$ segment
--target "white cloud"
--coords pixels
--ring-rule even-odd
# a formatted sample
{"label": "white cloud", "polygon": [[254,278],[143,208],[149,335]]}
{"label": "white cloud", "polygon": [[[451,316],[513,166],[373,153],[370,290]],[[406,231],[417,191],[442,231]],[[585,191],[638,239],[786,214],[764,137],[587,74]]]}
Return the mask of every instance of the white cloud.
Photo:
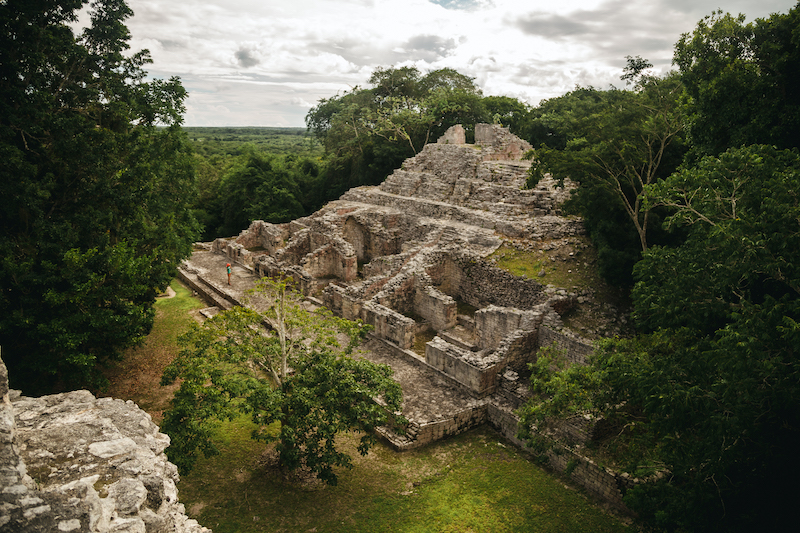
{"label": "white cloud", "polygon": [[[187,105],[186,125],[223,125],[302,126],[305,113],[318,100],[366,83],[375,67],[413,65],[423,70],[450,67],[475,78],[486,94],[515,96],[534,104],[582,85],[604,86],[618,82],[627,55],[641,55],[655,64],[658,72],[669,70],[673,46],[683,32],[691,32],[697,21],[717,8],[717,0],[562,0],[558,2],[532,0],[294,0],[290,2],[266,2],[254,0],[128,0],[136,15],[127,22],[132,34],[131,49],[149,48],[155,62],[148,68],[153,77],[180,76],[190,94]],[[750,19],[788,10],[796,3],[792,0],[728,0],[726,10],[746,13]]]}

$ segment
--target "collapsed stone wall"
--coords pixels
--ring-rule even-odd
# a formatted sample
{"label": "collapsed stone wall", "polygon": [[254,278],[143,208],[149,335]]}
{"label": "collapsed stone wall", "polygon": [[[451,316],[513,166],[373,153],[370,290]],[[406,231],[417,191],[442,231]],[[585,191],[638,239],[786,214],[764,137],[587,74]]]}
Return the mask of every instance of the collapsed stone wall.
{"label": "collapsed stone wall", "polygon": [[362,308],[361,316],[366,324],[373,326],[375,335],[394,343],[403,349],[407,349],[413,346],[414,338],[416,331],[416,323],[414,320],[376,302],[371,301],[365,303]]}
{"label": "collapsed stone wall", "polygon": [[430,267],[427,272],[440,290],[477,308],[493,305],[530,310],[546,302],[548,298],[543,285],[534,280],[515,276],[484,259],[466,254],[454,253],[443,257],[440,262]]}
{"label": "collapsed stone wall", "polygon": [[[570,447],[557,446],[545,453],[548,466],[557,472],[566,474],[571,480],[610,505],[617,510],[626,514],[631,512],[624,503],[623,498],[627,491],[641,481],[633,478],[626,473],[622,473],[604,467]],[[495,429],[520,448],[525,449],[527,444],[517,437],[519,424],[519,417],[511,411],[501,408],[494,404],[488,404],[487,409],[487,422]]]}
{"label": "collapsed stone wall", "polygon": [[441,371],[469,389],[478,397],[482,397],[494,392],[497,383],[496,376],[501,367],[496,359],[485,352],[479,353],[466,350],[437,336],[426,344],[425,359],[430,366]]}
{"label": "collapsed stone wall", "polygon": [[108,398],[96,398],[87,391],[76,391],[37,398],[22,397],[17,391],[9,391],[6,367],[0,359],[0,501],[0,530],[18,533],[72,532],[77,533],[123,532],[136,533],[211,533],[187,516],[177,494],[178,469],[167,460],[163,450],[169,445],[169,437],[159,432],[149,415],[130,402]]}
{"label": "collapsed stone wall", "polygon": [[505,337],[516,330],[531,331],[536,331],[542,322],[544,314],[540,311],[525,311],[521,309],[491,305],[475,313],[475,330],[478,341],[478,346],[483,349],[496,349]]}
{"label": "collapsed stone wall", "polygon": [[521,159],[523,155],[533,148],[529,143],[510,133],[509,128],[498,127],[497,125],[483,124],[475,124],[475,143],[483,148],[488,153],[483,157],[488,160],[517,160]]}
{"label": "collapsed stone wall", "polygon": [[410,445],[405,448],[406,450],[418,448],[447,437],[457,435],[486,423],[487,403],[479,406],[462,410],[445,419],[423,424],[411,424],[406,430],[409,436],[414,437]]}

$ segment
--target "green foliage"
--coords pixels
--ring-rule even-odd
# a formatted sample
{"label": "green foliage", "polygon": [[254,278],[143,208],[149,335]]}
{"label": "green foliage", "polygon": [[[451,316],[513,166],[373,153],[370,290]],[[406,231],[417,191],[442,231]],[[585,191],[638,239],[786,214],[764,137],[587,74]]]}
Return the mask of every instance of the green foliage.
{"label": "green foliage", "polygon": [[[190,511],[190,516],[217,533],[303,531],[315,528],[319,531],[349,533],[400,531],[407,533],[484,531],[501,532],[535,531],[539,533],[620,532],[637,530],[593,504],[580,492],[570,488],[531,462],[525,455],[484,426],[415,450],[396,452],[384,444],[377,445],[367,457],[354,457],[354,468],[341,473],[337,487],[319,487],[287,479],[264,462],[265,447],[249,439],[250,428],[242,418],[222,424],[215,437],[222,455],[200,461],[189,475],[181,477],[179,488],[181,500]],[[342,439],[342,445],[354,450],[353,438],[348,436]]]}
{"label": "green foliage", "polygon": [[[217,452],[211,437],[220,419],[235,417],[237,413],[249,413],[257,426],[252,437],[269,442],[276,441],[281,464],[290,470],[305,467],[329,484],[337,484],[335,467],[351,467],[350,457],[336,448],[336,434],[347,431],[363,431],[357,450],[364,455],[375,442],[374,429],[387,423],[400,406],[401,392],[399,385],[392,380],[390,368],[350,356],[366,330],[365,326],[333,317],[328,311],[307,312],[299,306],[299,296],[288,288],[285,281],[262,281],[253,297],[260,305],[268,304],[263,313],[243,308],[235,308],[221,313],[194,328],[179,340],[184,349],[164,373],[162,385],[181,379],[181,385],[161,427],[174,439],[167,455],[184,472],[189,472],[201,451],[206,456]],[[348,346],[340,346],[336,336],[344,334],[349,340]],[[267,333],[260,325],[266,321],[275,333]],[[280,432],[276,435],[270,425],[280,422]]]}
{"label": "green foliage", "polygon": [[[687,227],[685,243],[678,247],[652,247],[636,267],[637,283],[633,292],[637,323],[644,333],[633,339],[601,342],[588,367],[562,369],[547,353],[532,366],[532,389],[543,396],[522,409],[524,427],[534,424],[545,429],[554,421],[576,412],[601,413],[606,424],[619,429],[619,437],[604,447],[622,467],[635,472],[664,465],[669,474],[658,481],[639,486],[626,495],[626,502],[647,522],[670,530],[701,531],[750,531],[758,527],[782,531],[790,528],[793,489],[800,467],[795,455],[800,443],[800,418],[797,400],[800,395],[800,326],[800,256],[800,154],[767,146],[750,146],[707,157],[645,190],[646,202],[669,206],[673,211],[666,224]],[[539,446],[529,431],[520,433]]]}
{"label": "green foliage", "polygon": [[222,224],[220,232],[224,235],[235,235],[248,227],[251,221],[259,219],[275,223],[287,222],[305,215],[305,210],[298,199],[302,197],[301,186],[302,182],[298,183],[298,165],[293,165],[294,161],[254,151],[248,151],[241,162],[233,167],[223,176],[219,185],[220,200],[222,211]]}
{"label": "green foliage", "polygon": [[322,148],[316,140],[305,128],[293,127],[184,127],[183,127],[196,153],[207,159],[218,157],[235,156],[242,154],[242,148],[249,145],[260,151],[275,155],[287,155],[317,157],[322,156]]}
{"label": "green foliage", "polygon": [[4,251],[0,264],[0,342],[13,379],[30,394],[62,387],[95,384],[102,381],[96,367],[142,337],[152,325],[154,295],[172,279],[175,265],[190,252],[196,225],[184,203],[194,192],[194,175],[186,141],[179,128],[186,93],[177,79],[145,81],[143,66],[151,60],[145,50],[125,57],[129,35],[123,21],[132,13],[123,0],[94,1],[90,27],[76,37],[68,25],[87,1],[4,2],[0,7],[0,22],[3,28],[0,46],[0,152],[5,163],[0,171],[0,244]]}
{"label": "green foliage", "polygon": [[800,231],[800,155],[766,146],[753,146],[727,151],[718,158],[707,157],[647,190],[648,201],[668,205],[675,210],[667,224],[689,226],[686,241],[679,248],[652,247],[635,269],[638,280],[633,292],[638,326],[647,333],[635,339],[606,342],[592,361],[609,395],[603,399],[606,417],[620,416],[619,405],[640,416],[645,441],[651,439],[651,446],[671,474],[657,482],[636,488],[626,500],[644,518],[665,528],[704,531],[749,531],[758,526],[778,530],[789,528],[792,487],[800,468],[794,454],[800,445],[800,418],[796,404],[800,393],[800,360],[796,349],[800,344],[800,273],[797,269]]}
{"label": "green foliage", "polygon": [[688,131],[696,156],[717,155],[729,148],[752,144],[768,144],[783,148],[800,147],[800,9],[796,6],[786,14],[778,14],[746,24],[744,14],[737,17],[719,11],[701,20],[692,34],[684,34],[676,45],[674,62],[678,65],[687,95]]}
{"label": "green foliage", "polygon": [[235,235],[247,228],[253,220],[263,220],[273,223],[282,223],[308,215],[329,199],[321,173],[322,164],[317,160],[303,156],[270,154],[260,150],[252,145],[243,145],[238,149],[240,153],[236,156],[213,156],[210,160],[195,154],[198,173],[198,184],[199,194],[193,211],[204,226],[203,240],[212,240],[218,237]]}
{"label": "green foliage", "polygon": [[570,365],[562,351],[554,344],[550,346],[540,348],[533,363],[528,364],[531,374],[531,391],[535,397],[520,409],[519,438],[525,440],[534,450],[543,451],[551,446],[544,436],[552,426],[555,420],[578,414],[597,412],[596,397],[602,382],[602,377],[593,366]]}
{"label": "green foliage", "polygon": [[404,67],[397,69],[377,69],[370,78],[371,89],[356,88],[342,95],[322,100],[305,116],[308,129],[321,141],[326,153],[325,184],[337,195],[354,186],[380,183],[407,158],[416,154],[427,142],[435,140],[450,126],[461,123],[469,130],[477,122],[487,121],[479,90],[471,79],[451,69],[439,69],[423,76],[415,67]]}
{"label": "green foliage", "polygon": [[762,305],[767,297],[780,300],[788,296],[795,299],[800,293],[800,273],[796,256],[800,245],[798,219],[798,187],[800,183],[800,158],[796,152],[781,151],[765,145],[727,150],[719,158],[705,157],[696,167],[682,170],[648,191],[649,202],[670,206],[675,212],[666,222],[671,226],[688,226],[688,239],[680,248],[656,248],[637,268],[638,282],[634,290],[637,323],[645,330],[654,330],[660,327],[688,327],[706,333],[715,331],[725,325],[746,301]]}
{"label": "green foliage", "polygon": [[503,96],[489,96],[483,98],[482,103],[486,111],[486,116],[491,118],[492,123],[498,123],[505,127],[508,127],[510,131],[521,138],[527,139],[531,136],[528,130],[529,120],[529,116],[531,112],[530,106],[514,98]]}
{"label": "green foliage", "polygon": [[651,242],[663,242],[664,234],[660,230],[661,212],[641,203],[644,186],[664,178],[678,166],[685,150],[682,138],[683,123],[679,105],[681,82],[674,74],[659,78],[645,75],[641,72],[647,63],[636,57],[623,78],[635,81],[634,90],[579,88],[561,97],[545,101],[530,112],[525,128],[535,149],[533,166],[529,186],[533,186],[547,171],[560,181],[568,177],[581,184],[566,208],[583,216],[591,238],[598,250],[600,272],[608,280],[616,284],[630,284],[632,266]]}

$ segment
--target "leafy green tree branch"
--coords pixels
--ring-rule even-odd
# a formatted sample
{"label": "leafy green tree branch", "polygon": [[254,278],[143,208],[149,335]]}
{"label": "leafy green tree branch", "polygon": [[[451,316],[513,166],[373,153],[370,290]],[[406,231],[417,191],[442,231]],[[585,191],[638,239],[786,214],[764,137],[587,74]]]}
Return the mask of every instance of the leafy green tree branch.
{"label": "leafy green tree branch", "polygon": [[[308,312],[300,306],[300,296],[289,288],[288,280],[271,280],[264,278],[252,295],[254,305],[264,309],[261,313],[249,308],[235,308],[221,313],[194,328],[179,340],[183,347],[178,357],[165,371],[161,384],[169,384],[180,378],[181,386],[165,416],[163,428],[174,440],[167,453],[183,472],[191,470],[200,452],[207,455],[216,453],[211,437],[217,420],[241,413],[248,413],[259,427],[252,433],[255,439],[276,442],[280,463],[289,470],[305,467],[329,484],[337,484],[336,467],[351,467],[351,459],[336,448],[336,436],[343,431],[362,432],[357,450],[364,455],[376,441],[374,430],[399,417],[402,395],[400,387],[391,377],[391,368],[356,357],[353,351],[366,333],[367,326],[334,317],[326,310]],[[280,428],[277,435],[271,426],[277,422]]]}

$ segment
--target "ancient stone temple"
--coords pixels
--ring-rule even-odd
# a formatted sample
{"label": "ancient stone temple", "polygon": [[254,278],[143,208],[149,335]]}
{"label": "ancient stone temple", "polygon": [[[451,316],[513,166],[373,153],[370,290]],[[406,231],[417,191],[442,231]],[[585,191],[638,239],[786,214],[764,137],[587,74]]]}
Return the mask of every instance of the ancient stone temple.
{"label": "ancient stone temple", "polygon": [[[504,371],[521,371],[539,346],[542,327],[559,328],[560,314],[574,304],[574,296],[529,278],[513,276],[485,258],[509,239],[532,242],[583,233],[581,221],[560,216],[559,207],[569,193],[569,188],[556,188],[553,180],[544,180],[534,189],[524,189],[531,162],[521,159],[531,146],[498,125],[478,124],[475,129],[475,144],[465,144],[464,128],[456,125],[401,166],[379,186],[354,188],[309,217],[278,225],[256,221],[237,238],[215,240],[211,251],[232,259],[258,277],[289,273],[304,293],[346,319],[361,319],[374,326],[374,336],[405,357],[414,358],[459,384],[477,399],[486,397],[498,391]],[[410,350],[421,335],[430,338],[423,355]],[[574,341],[572,353],[580,359],[590,348]],[[458,314],[459,306],[473,309],[471,314]]]}
{"label": "ancient stone temple", "polygon": [[[308,217],[280,225],[256,221],[238,236],[208,243],[180,268],[182,279],[219,309],[247,303],[246,291],[259,277],[289,274],[310,305],[324,305],[341,317],[363,320],[375,327],[364,358],[390,365],[404,392],[403,413],[410,423],[401,433],[385,427],[380,431],[397,450],[410,449],[482,424],[491,424],[518,445],[515,410],[528,396],[525,374],[539,347],[557,342],[572,361],[581,362],[593,350],[589,342],[562,328],[561,315],[584,299],[569,288],[546,285],[540,278],[516,276],[498,267],[490,256],[504,244],[531,249],[559,245],[584,233],[581,220],[562,216],[559,208],[568,197],[573,184],[558,187],[552,179],[543,179],[534,189],[524,189],[531,162],[521,159],[531,146],[499,125],[477,124],[474,144],[465,144],[464,128],[456,125],[392,173],[381,185],[354,188]],[[609,501],[622,505],[616,478],[588,464],[586,487]],[[567,430],[585,440],[588,429],[581,419]],[[221,276],[227,261],[235,265],[232,286]],[[552,458],[564,467],[569,456]]]}

